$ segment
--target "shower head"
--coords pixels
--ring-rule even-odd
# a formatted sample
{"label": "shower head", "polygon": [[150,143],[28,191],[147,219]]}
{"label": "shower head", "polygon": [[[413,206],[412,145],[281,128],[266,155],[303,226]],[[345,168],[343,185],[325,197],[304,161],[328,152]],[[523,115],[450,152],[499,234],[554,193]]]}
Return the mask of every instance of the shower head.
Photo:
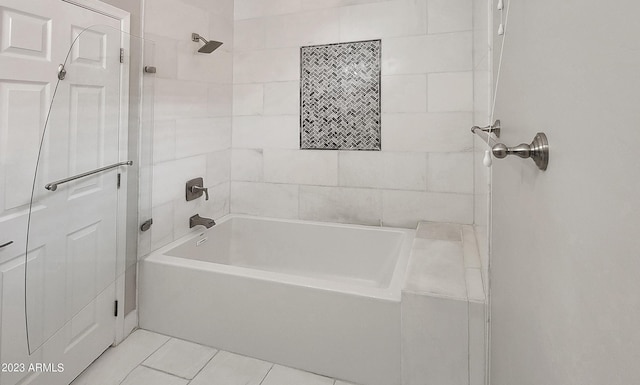
{"label": "shower head", "polygon": [[197,42],[201,41],[205,43],[198,51],[198,52],[203,53],[207,53],[207,54],[212,52],[218,48],[223,44],[222,42],[214,41],[208,41],[198,34],[196,33],[192,33],[192,41]]}

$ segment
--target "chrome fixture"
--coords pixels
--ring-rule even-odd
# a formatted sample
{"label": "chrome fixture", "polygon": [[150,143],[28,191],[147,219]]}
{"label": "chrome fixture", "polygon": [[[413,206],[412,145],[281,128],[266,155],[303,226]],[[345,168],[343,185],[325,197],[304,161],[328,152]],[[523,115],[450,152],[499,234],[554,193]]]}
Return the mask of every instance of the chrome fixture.
{"label": "chrome fixture", "polygon": [[60,64],[58,68],[57,75],[57,76],[59,80],[64,80],[66,76],[67,72],[64,66],[64,64]]}
{"label": "chrome fixture", "polygon": [[208,188],[206,188],[199,186],[196,185],[191,187],[191,192],[194,194],[198,194],[199,192],[201,196],[202,194],[203,191],[205,195],[205,200],[209,200]]}
{"label": "chrome fixture", "polygon": [[212,52],[218,48],[223,44],[222,42],[214,41],[209,41],[203,38],[203,37],[196,33],[192,33],[192,41],[197,42],[201,41],[205,43],[198,51],[198,52],[203,53],[207,53],[207,54]]}
{"label": "chrome fixture", "polygon": [[216,223],[213,219],[200,217],[199,214],[197,214],[189,218],[189,224],[190,228],[192,228],[199,225],[206,226],[204,227],[209,228],[213,227]]}
{"label": "chrome fixture", "polygon": [[0,249],[1,249],[10,245],[14,243],[14,241],[10,241],[5,243],[1,245],[0,244]]}
{"label": "chrome fixture", "polygon": [[133,165],[133,161],[124,161],[118,163],[107,166],[90,171],[63,179],[53,182],[49,183],[44,187],[48,190],[52,191],[56,191],[59,185],[63,184],[79,179],[99,173],[105,171],[121,166],[129,166]]}
{"label": "chrome fixture", "polygon": [[532,143],[528,145],[526,144],[521,144],[511,148],[501,143],[494,145],[492,149],[492,153],[496,158],[500,159],[504,158],[508,155],[515,155],[525,159],[530,157],[534,161],[540,170],[546,170],[548,165],[549,157],[549,147],[547,138],[544,133],[537,133]]}
{"label": "chrome fixture", "polygon": [[190,201],[198,198],[205,194],[205,200],[209,200],[208,188],[204,188],[203,178],[199,177],[186,182],[186,201]]}
{"label": "chrome fixture", "polygon": [[148,231],[151,227],[153,223],[153,219],[152,218],[146,221],[141,224],[140,229],[143,232]]}
{"label": "chrome fixture", "polygon": [[471,132],[474,133],[478,134],[478,132],[476,131],[480,131],[491,134],[492,132],[498,138],[500,137],[501,129],[501,125],[500,120],[496,120],[492,125],[490,125],[483,127],[474,126],[471,128]]}
{"label": "chrome fixture", "polygon": [[157,71],[156,67],[152,66],[145,66],[144,68],[144,72],[146,73],[155,74]]}

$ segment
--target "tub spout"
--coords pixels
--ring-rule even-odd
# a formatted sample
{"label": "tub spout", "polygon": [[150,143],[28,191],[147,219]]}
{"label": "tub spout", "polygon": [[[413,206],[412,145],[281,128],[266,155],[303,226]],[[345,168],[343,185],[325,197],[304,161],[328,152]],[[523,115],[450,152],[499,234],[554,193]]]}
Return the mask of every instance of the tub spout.
{"label": "tub spout", "polygon": [[197,214],[189,218],[190,229],[191,228],[192,228],[199,225],[205,226],[206,228],[210,228],[214,226],[216,224],[214,220],[213,219],[200,217],[199,214]]}

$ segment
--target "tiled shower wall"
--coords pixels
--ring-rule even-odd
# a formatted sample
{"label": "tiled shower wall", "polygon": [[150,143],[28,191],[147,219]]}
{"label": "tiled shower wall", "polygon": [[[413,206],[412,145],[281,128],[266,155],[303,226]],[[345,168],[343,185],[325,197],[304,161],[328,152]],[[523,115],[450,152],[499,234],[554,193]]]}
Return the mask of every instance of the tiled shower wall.
{"label": "tiled shower wall", "polygon": [[[473,139],[469,129],[473,122],[472,0],[331,0],[235,0],[233,71],[233,117],[231,169],[231,212],[279,217],[391,226],[412,227],[420,220],[472,223],[474,214],[473,181]],[[299,149],[300,46],[364,40],[382,39],[382,151],[319,151]]]}
{"label": "tiled shower wall", "polygon": [[[155,81],[153,194],[152,201],[154,224],[151,229],[150,240],[151,249],[155,249],[180,237],[189,231],[189,217],[197,213],[203,216],[217,218],[229,212],[232,94],[233,0],[145,0],[145,38],[156,41],[154,58],[145,58],[145,65],[157,66]],[[202,176],[211,196],[209,201],[202,199],[185,202],[185,181]],[[201,44],[190,41],[192,32],[200,34],[208,40],[216,40],[224,43],[219,49],[210,54],[196,53]]]}

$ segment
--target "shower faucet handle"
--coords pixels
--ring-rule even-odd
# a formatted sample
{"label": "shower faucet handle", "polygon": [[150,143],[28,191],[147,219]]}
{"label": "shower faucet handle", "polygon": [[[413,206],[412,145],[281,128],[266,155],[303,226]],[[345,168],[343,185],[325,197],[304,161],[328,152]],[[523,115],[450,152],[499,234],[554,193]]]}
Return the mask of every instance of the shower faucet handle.
{"label": "shower faucet handle", "polygon": [[199,177],[199,178],[192,179],[186,182],[186,201],[190,201],[198,198],[205,194],[205,200],[209,200],[208,188],[204,187],[203,178]]}
{"label": "shower faucet handle", "polygon": [[206,188],[199,186],[192,186],[191,188],[191,192],[195,194],[196,194],[199,192],[204,192],[205,196],[205,200],[209,200],[208,188]]}

